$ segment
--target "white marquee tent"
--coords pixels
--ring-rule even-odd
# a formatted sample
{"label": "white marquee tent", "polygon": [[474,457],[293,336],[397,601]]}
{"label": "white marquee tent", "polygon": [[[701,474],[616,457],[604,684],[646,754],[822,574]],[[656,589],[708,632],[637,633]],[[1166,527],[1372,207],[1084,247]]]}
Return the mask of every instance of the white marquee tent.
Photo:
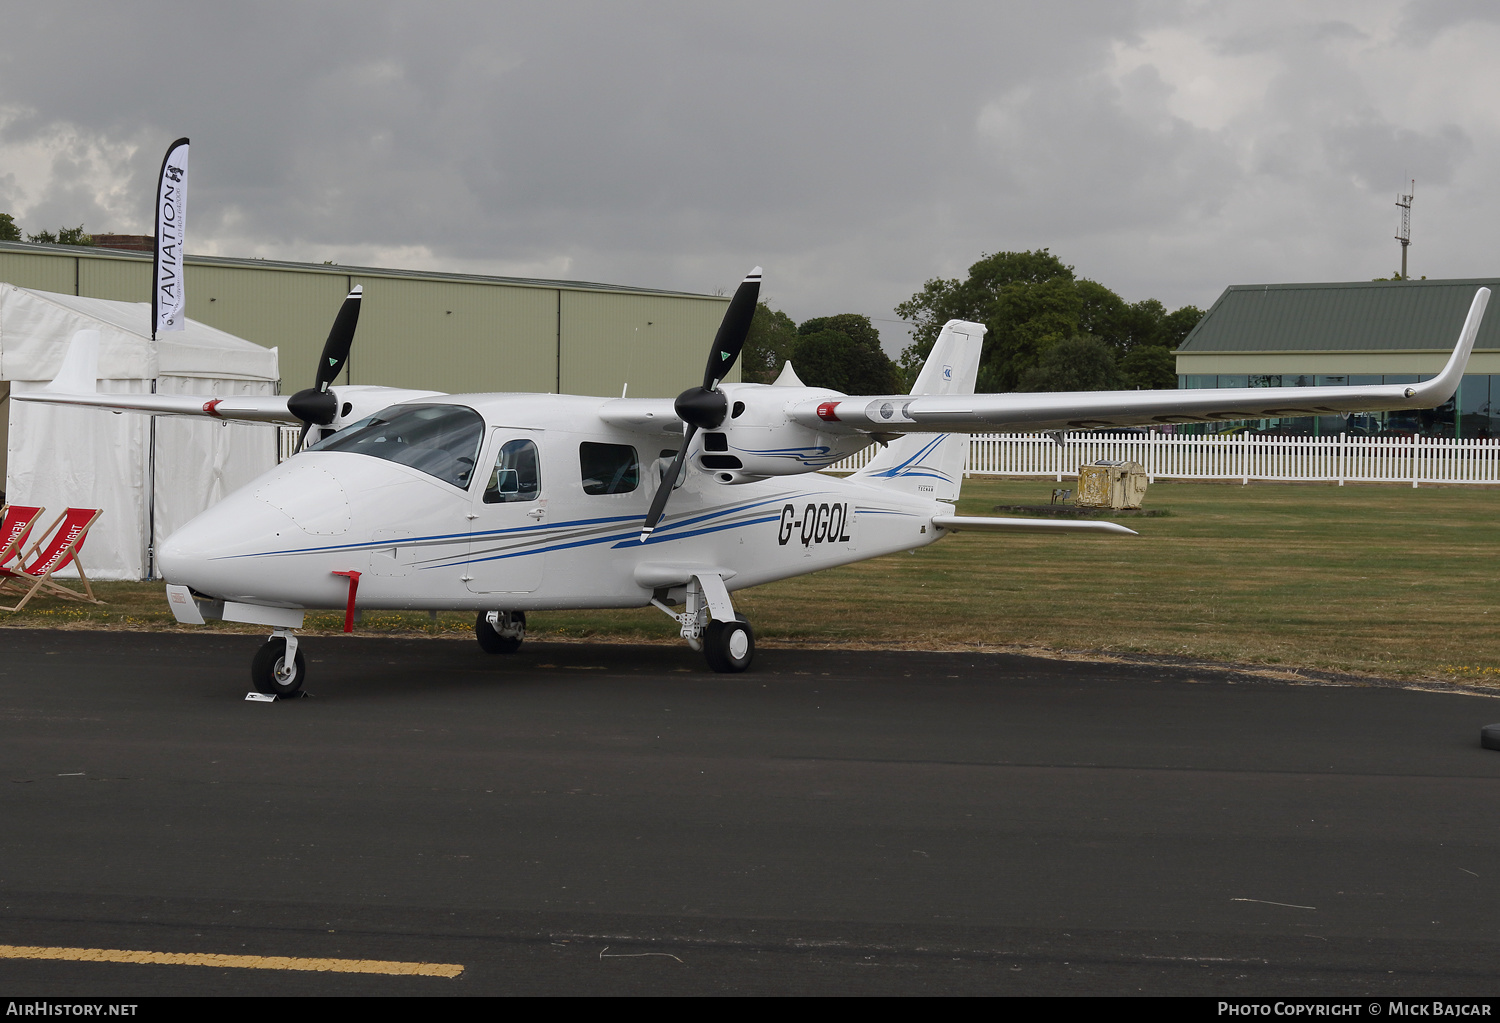
{"label": "white marquee tent", "polygon": [[[66,506],[101,508],[105,511],[85,542],[82,559],[90,578],[124,580],[148,578],[148,543],[161,541],[183,523],[276,464],[278,431],[275,425],[225,424],[208,419],[164,417],[8,401],[8,433],[5,493],[9,502],[46,506],[41,527]],[[120,302],[35,291],[0,283],[0,382],[8,381],[13,393],[41,388],[57,374],[69,343],[79,329],[99,331],[99,391],[121,393],[198,393],[218,396],[275,394],[278,375],[278,353],[189,319],[184,330],[151,340],[149,303]]]}

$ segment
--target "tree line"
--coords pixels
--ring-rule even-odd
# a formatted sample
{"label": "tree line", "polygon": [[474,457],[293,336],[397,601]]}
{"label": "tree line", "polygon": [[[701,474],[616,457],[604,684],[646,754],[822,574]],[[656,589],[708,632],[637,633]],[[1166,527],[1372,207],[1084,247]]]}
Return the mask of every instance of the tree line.
{"label": "tree line", "polygon": [[[86,246],[92,246],[94,242],[93,237],[85,232],[82,223],[74,228],[62,227],[57,232],[43,231],[25,236],[26,242]],[[22,233],[11,214],[0,212],[0,241],[22,241]]]}
{"label": "tree line", "polygon": [[879,333],[868,317],[853,313],[813,318],[798,325],[787,314],[760,303],[742,357],[743,380],[770,383],[789,359],[802,382],[855,394],[901,393],[909,388],[945,322],[957,318],[987,325],[976,390],[985,392],[1176,388],[1177,378],[1173,353],[1204,314],[1191,304],[1169,312],[1156,298],[1128,303],[1107,287],[1082,277],[1047,250],[987,254],[970,267],[965,279],[933,279],[894,312],[912,326],[912,342],[895,362],[881,351]]}

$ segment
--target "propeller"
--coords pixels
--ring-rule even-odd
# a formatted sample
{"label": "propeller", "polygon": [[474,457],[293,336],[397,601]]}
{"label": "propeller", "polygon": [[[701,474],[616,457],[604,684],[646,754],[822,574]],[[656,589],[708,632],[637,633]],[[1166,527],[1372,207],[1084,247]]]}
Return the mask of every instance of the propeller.
{"label": "propeller", "polygon": [[699,429],[714,429],[723,423],[728,411],[727,398],[717,387],[735,365],[746,340],[757,305],[763,268],[756,266],[735,292],[717,333],[706,366],[702,385],[682,392],[673,403],[676,414],[686,425],[680,450],[654,497],[639,539],[644,544],[662,518],[667,501],[681,472],[694,436]]}
{"label": "propeller", "polygon": [[336,317],[324,346],[316,374],[314,386],[297,392],[287,400],[288,410],[304,423],[297,447],[299,453],[313,425],[328,425],[336,418],[338,407],[337,397],[328,390],[348,361],[359,316],[363,286],[355,286],[346,297]]}

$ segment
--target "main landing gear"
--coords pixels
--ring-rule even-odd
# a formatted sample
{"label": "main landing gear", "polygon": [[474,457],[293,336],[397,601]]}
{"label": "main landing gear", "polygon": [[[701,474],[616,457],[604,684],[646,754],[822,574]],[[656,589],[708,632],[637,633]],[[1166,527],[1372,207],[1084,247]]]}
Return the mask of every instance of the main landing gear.
{"label": "main landing gear", "polygon": [[479,613],[476,619],[475,628],[476,639],[483,650],[491,654],[509,654],[517,651],[524,640],[526,621],[524,612],[489,611]]}
{"label": "main landing gear", "polygon": [[702,651],[712,670],[718,673],[736,673],[745,671],[751,664],[754,654],[754,635],[749,621],[734,611],[722,578],[714,573],[692,577],[685,589],[685,611],[678,613],[660,599],[653,598],[652,604],[679,623],[681,635],[692,649]]}
{"label": "main landing gear", "polygon": [[251,678],[254,688],[261,693],[282,698],[289,698],[297,695],[302,688],[306,674],[305,660],[299,649],[296,635],[291,629],[277,629],[272,636],[255,654],[251,667]]}

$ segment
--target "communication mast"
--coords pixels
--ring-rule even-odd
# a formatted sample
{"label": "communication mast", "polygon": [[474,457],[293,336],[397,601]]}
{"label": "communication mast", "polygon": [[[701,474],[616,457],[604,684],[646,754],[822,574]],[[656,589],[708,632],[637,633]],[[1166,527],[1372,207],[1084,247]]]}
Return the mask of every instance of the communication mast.
{"label": "communication mast", "polygon": [[1414,178],[1411,182],[1411,189],[1408,194],[1398,195],[1397,206],[1402,209],[1401,229],[1396,238],[1401,244],[1401,268],[1400,279],[1407,280],[1407,251],[1410,244],[1410,226],[1411,206],[1414,195]]}

